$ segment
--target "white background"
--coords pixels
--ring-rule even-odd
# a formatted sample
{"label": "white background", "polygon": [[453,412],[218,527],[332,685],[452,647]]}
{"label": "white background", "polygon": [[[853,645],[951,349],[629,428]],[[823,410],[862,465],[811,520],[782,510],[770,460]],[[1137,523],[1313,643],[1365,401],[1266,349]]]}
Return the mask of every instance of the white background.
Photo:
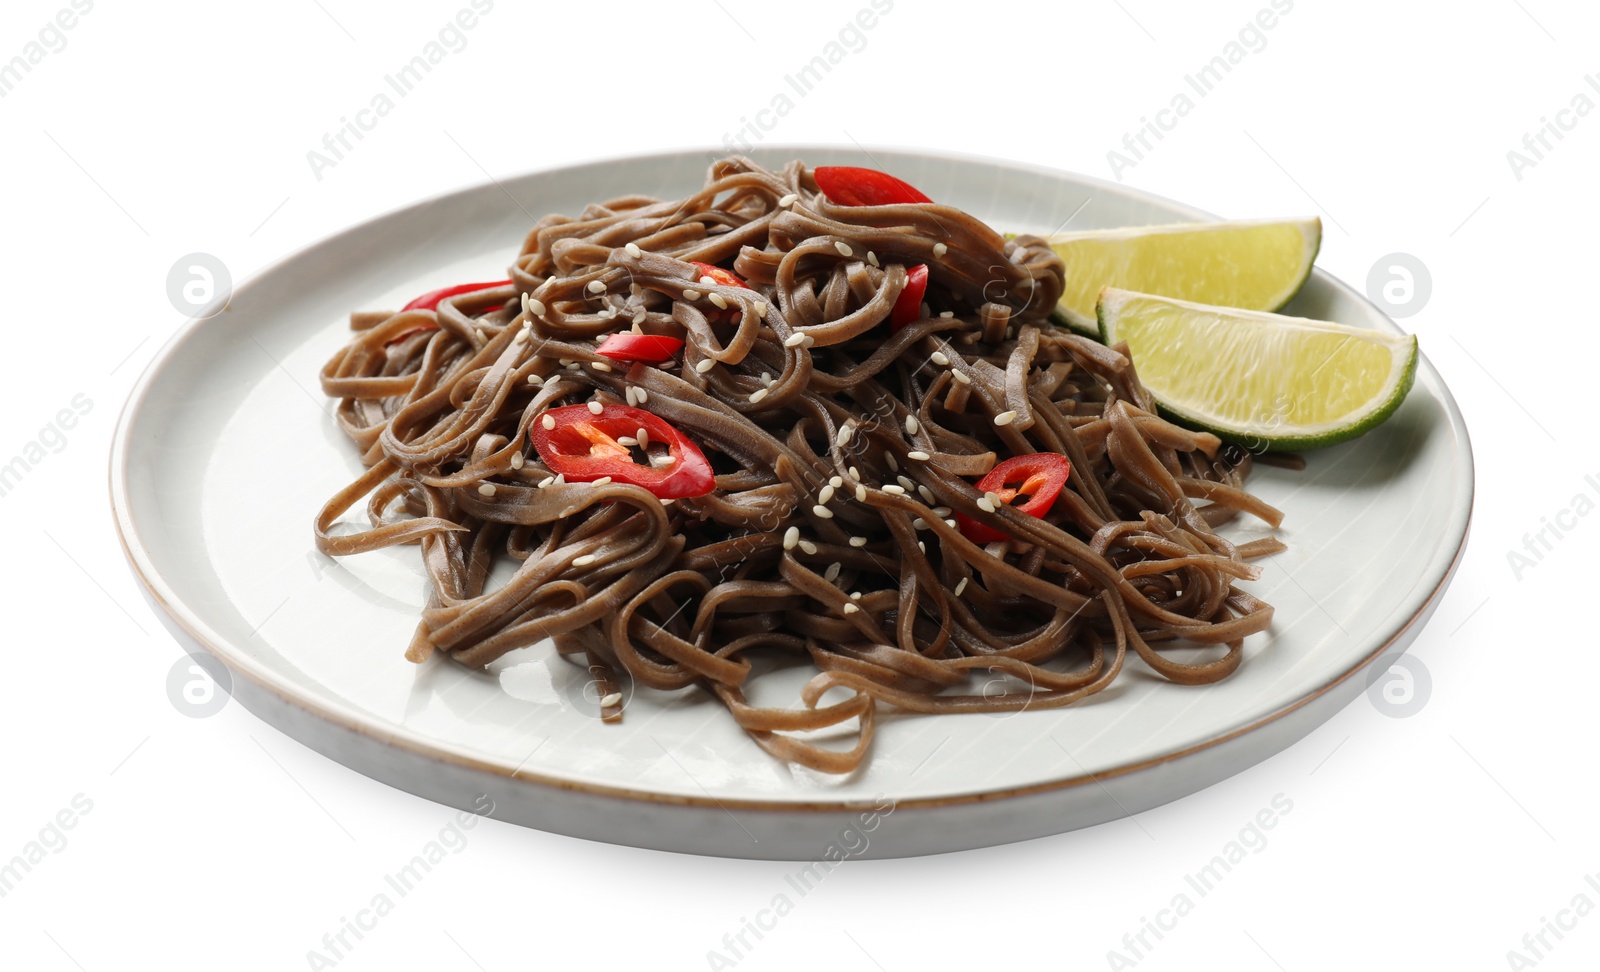
{"label": "white background", "polygon": [[[1573,130],[1518,177],[1506,154],[1590,86],[1600,11],[1555,0],[1483,0],[1456,5],[1296,0],[1254,51],[1122,179],[1229,217],[1322,214],[1322,267],[1359,287],[1384,254],[1411,253],[1432,272],[1431,299],[1404,321],[1461,401],[1477,448],[1478,494],[1471,543],[1457,579],[1412,651],[1431,674],[1431,693],[1415,716],[1393,719],[1364,697],[1287,752],[1204,792],[1127,820],[1031,843],[926,859],[851,863],[802,900],[736,967],[907,970],[974,962],[1103,969],[1113,948],[1142,969],[1584,968],[1600,959],[1600,914],[1569,912],[1536,954],[1522,942],[1582,895],[1599,907],[1600,839],[1593,828],[1594,561],[1600,518],[1563,515],[1595,475],[1592,269],[1600,115],[1563,116]],[[454,815],[320,758],[231,704],[207,720],[179,714],[164,687],[178,649],[141,600],[115,540],[106,500],[106,454],[118,409],[139,372],[186,317],[166,297],[167,271],[191,251],[218,256],[237,279],[341,227],[445,189],[573,160],[723,142],[866,5],[864,0],[495,5],[454,52],[334,167],[315,175],[306,158],[465,6],[466,2],[99,3],[0,100],[6,369],[0,463],[22,452],[78,393],[92,410],[0,503],[6,568],[0,862],[18,852],[76,796],[91,804],[59,847],[0,899],[0,966],[21,969],[297,969]],[[1265,0],[981,4],[983,15],[901,0],[765,139],[974,151],[1112,178],[1106,154],[1162,107],[1266,5]],[[780,891],[795,865],[691,858],[577,841],[487,821],[341,961],[338,969],[695,968]],[[1292,804],[1269,839],[1147,952],[1122,944],[1279,793]],[[0,14],[0,64],[21,53],[66,1],[8,0]],[[1558,515],[1574,528],[1519,577],[1507,555]]]}

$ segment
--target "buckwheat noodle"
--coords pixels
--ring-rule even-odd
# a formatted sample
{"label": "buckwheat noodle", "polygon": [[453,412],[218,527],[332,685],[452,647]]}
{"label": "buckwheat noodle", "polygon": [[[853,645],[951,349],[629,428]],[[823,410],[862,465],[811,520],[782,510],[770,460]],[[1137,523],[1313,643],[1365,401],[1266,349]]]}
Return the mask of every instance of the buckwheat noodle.
{"label": "buckwheat noodle", "polygon": [[[418,545],[432,589],[406,656],[419,663],[437,651],[475,668],[546,638],[597,678],[603,719],[620,720],[622,676],[654,690],[704,686],[759,746],[778,758],[833,774],[853,771],[868,753],[879,706],[919,713],[996,712],[1062,707],[1110,686],[1132,650],[1151,670],[1179,684],[1214,683],[1239,667],[1243,638],[1268,626],[1273,608],[1234,585],[1260,575],[1249,559],[1284,549],[1275,538],[1234,545],[1213,529],[1243,511],[1277,527],[1282,514],[1244,491],[1251,454],[1160,418],[1127,353],[1053,327],[1046,318],[1064,289],[1063,264],[1039,237],[1005,238],[972,216],[939,203],[850,208],[828,202],[800,161],[770,172],[741,157],[716,161],[703,188],[680,201],[628,196],[538,221],[511,267],[512,285],[448,298],[436,310],[353,314],[354,337],[326,364],[320,379],[367,468],[316,516],[317,548],[338,557],[403,543]],[[719,475],[713,494],[664,502],[637,485],[554,482],[526,434],[548,408],[590,402],[637,405],[668,421],[703,449]],[[1065,454],[1073,469],[1048,517],[982,509],[974,482],[1000,460],[1037,451]],[[685,339],[681,361],[627,366],[596,354],[596,339],[628,329]],[[775,659],[816,668],[792,707],[751,704],[746,688]],[[892,334],[885,322],[914,264],[931,268],[922,318]],[[980,547],[955,527],[956,512],[1003,526],[1014,540]],[[706,284],[690,260],[731,267],[752,289]],[[508,582],[489,590],[490,567],[502,555],[520,562]],[[334,524],[365,497],[370,529]],[[1200,660],[1177,660],[1167,648],[1212,646]],[[854,729],[849,750],[822,737]]]}

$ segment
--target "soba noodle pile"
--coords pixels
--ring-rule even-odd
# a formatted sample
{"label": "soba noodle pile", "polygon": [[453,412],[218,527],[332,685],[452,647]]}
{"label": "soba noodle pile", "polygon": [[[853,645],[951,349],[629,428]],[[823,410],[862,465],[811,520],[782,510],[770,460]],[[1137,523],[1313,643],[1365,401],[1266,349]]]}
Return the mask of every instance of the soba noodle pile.
{"label": "soba noodle pile", "polygon": [[[1156,673],[1182,684],[1216,682],[1240,665],[1242,639],[1267,627],[1273,609],[1233,585],[1259,575],[1248,559],[1283,549],[1273,538],[1235,546],[1213,529],[1244,510],[1276,527],[1281,514],[1243,491],[1250,453],[1160,419],[1126,352],[1052,327],[1047,318],[1063,289],[1063,264],[1038,237],[1005,238],[970,215],[937,203],[848,208],[828,202],[800,161],[770,172],[740,157],[716,161],[702,190],[680,201],[628,196],[538,221],[511,268],[512,285],[447,299],[436,310],[353,314],[354,337],[323,369],[322,384],[368,469],[319,513],[317,547],[332,556],[416,543],[432,588],[407,657],[420,662],[436,651],[475,668],[545,638],[600,680],[604,718],[622,718],[622,678],[655,690],[700,685],[772,756],[834,774],[853,771],[868,752],[879,706],[924,714],[1059,708],[1111,685],[1131,650]],[[591,402],[634,405],[665,419],[706,453],[718,474],[713,494],[663,501],[637,485],[554,481],[527,434],[549,408]],[[999,461],[1043,451],[1070,459],[1068,485],[1043,520],[1003,505],[990,514],[973,484]],[[792,706],[754,706],[746,698],[756,655],[816,669]],[[684,338],[683,353],[662,365],[615,363],[595,352],[597,338],[628,330]],[[922,318],[894,332],[886,319],[915,264],[931,268]],[[955,513],[1002,527],[1014,540],[979,546],[962,535]],[[706,284],[690,260],[731,268],[753,289]],[[491,565],[504,556],[521,562],[508,582],[488,590]],[[365,497],[370,530],[333,525]],[[1166,648],[1216,646],[1203,661],[1177,661]],[[986,672],[1005,677],[1010,691],[973,691]],[[854,729],[851,749],[824,737]]]}

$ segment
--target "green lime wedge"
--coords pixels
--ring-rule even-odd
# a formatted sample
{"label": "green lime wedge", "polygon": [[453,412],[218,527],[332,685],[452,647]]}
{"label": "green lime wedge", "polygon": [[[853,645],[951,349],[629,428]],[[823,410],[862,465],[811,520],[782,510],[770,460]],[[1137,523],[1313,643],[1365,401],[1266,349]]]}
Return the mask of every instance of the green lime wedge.
{"label": "green lime wedge", "polygon": [[1321,226],[1319,218],[1181,224],[1088,231],[1050,236],[1047,240],[1066,265],[1066,290],[1056,310],[1072,329],[1092,336],[1096,333],[1095,304],[1102,287],[1108,286],[1218,305],[1265,311],[1278,311],[1297,293],[1308,276],[1320,246]]}
{"label": "green lime wedge", "polygon": [[1354,437],[1379,424],[1395,411],[1413,384],[1418,361],[1417,338],[1339,324],[1203,304],[1106,287],[1098,301],[1099,338],[1108,345],[1126,341],[1140,380],[1170,417],[1255,449],[1298,451],[1325,446]]}

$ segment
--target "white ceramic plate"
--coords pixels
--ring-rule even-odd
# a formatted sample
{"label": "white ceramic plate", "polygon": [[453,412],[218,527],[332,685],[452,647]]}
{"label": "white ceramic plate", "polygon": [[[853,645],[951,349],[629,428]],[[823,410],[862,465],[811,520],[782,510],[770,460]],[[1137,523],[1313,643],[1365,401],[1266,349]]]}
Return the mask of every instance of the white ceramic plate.
{"label": "white ceramic plate", "polygon": [[[225,313],[190,323],[163,350],[138,383],[120,420],[111,461],[112,500],[132,567],[181,644],[218,655],[231,669],[234,696],[257,715],[318,751],[396,787],[463,809],[492,797],[495,816],[554,832],[659,849],[739,857],[820,859],[866,808],[894,805],[874,826],[867,856],[902,856],[970,848],[1057,833],[1134,813],[1206,787],[1292,744],[1364,689],[1363,668],[1403,650],[1438,602],[1465,542],[1472,498],[1472,457],[1463,419],[1440,377],[1425,359],[1408,400],[1389,422],[1359,440],[1312,454],[1305,473],[1261,468],[1251,488],[1288,514],[1281,535],[1289,547],[1250,589],[1278,608],[1272,631],[1248,639],[1242,669],[1221,684],[1184,688],[1151,675],[1135,657],[1112,688],[1067,709],[1000,716],[884,716],[865,769],[842,780],[779,764],[745,738],[718,703],[698,691],[634,694],[620,726],[598,722],[586,674],[542,646],[523,650],[488,675],[438,660],[417,668],[402,658],[426,585],[415,548],[391,549],[334,562],[312,550],[312,515],[360,466],[318,389],[317,369],[345,341],[350,310],[392,308],[435,286],[501,276],[535,216],[629,193],[677,197],[700,185],[712,154],[684,152],[585,164],[464,190],[383,216],[306,249],[237,288]],[[785,146],[755,153],[767,165],[791,160],[881,167],[1005,230],[1043,232],[1104,227],[1211,218],[1191,208],[1095,180],[1005,162],[907,152]],[[1396,327],[1355,291],[1318,271],[1287,312],[1376,328]],[[793,697],[794,678],[762,680],[757,698]]]}

